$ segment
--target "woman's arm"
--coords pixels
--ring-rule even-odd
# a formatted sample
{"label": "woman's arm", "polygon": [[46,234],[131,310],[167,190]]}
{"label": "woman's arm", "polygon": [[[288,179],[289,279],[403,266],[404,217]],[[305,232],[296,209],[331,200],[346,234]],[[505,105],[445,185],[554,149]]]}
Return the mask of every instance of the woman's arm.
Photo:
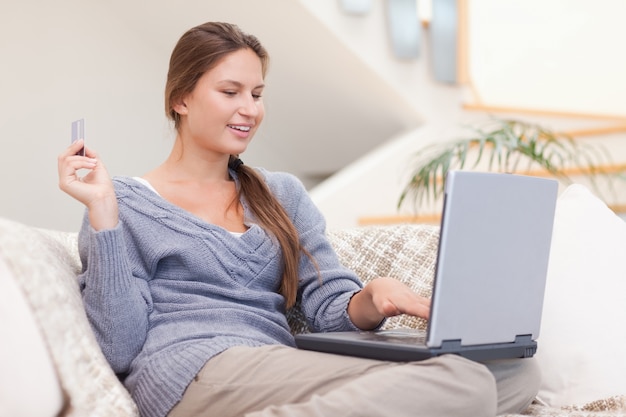
{"label": "woman's arm", "polygon": [[127,245],[127,239],[121,223],[115,228],[96,232],[90,225],[86,218],[79,237],[79,249],[83,266],[83,272],[79,277],[80,288],[86,313],[94,333],[103,353],[116,373],[124,373],[128,371],[132,361],[140,352],[146,340],[149,323],[148,316],[152,308],[152,303],[147,281],[134,276]]}
{"label": "woman's arm", "polygon": [[[59,188],[86,206],[87,212],[79,237],[79,249],[83,266],[83,271],[79,278],[85,309],[92,328],[102,350],[116,373],[126,372],[131,362],[141,349],[147,334],[150,299],[146,281],[133,277],[126,247],[126,240],[119,222],[119,209],[113,183],[103,163],[97,157],[97,153],[85,147],[85,156],[76,155],[83,145],[83,140],[74,143],[58,156]],[[88,170],[84,176],[79,176],[79,170]]]}

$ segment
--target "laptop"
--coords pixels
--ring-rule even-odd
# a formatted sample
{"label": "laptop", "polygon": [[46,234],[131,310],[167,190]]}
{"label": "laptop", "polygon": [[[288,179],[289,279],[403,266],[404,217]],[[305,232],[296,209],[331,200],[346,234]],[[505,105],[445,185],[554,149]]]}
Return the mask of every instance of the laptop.
{"label": "laptop", "polygon": [[392,361],[417,361],[445,354],[457,354],[476,361],[531,357],[535,354],[540,327],[558,187],[557,180],[512,174],[463,171],[457,170],[448,172],[444,193],[444,200],[429,322],[425,332],[409,329],[298,334],[296,338],[297,348]]}

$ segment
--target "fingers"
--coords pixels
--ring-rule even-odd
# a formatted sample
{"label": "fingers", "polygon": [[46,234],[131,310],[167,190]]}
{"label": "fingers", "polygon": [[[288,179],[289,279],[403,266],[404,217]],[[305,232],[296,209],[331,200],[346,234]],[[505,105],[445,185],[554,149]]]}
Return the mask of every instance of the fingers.
{"label": "fingers", "polygon": [[387,317],[405,314],[420,317],[428,319],[430,311],[430,300],[421,296],[413,291],[406,285],[399,281],[389,277],[377,278],[374,289],[376,294],[375,298],[378,299],[378,309],[380,313]]}
{"label": "fingers", "polygon": [[[84,203],[88,200],[90,191],[86,187],[87,183],[91,184],[99,182],[99,178],[106,177],[106,171],[96,158],[96,153],[87,148],[85,150],[85,156],[76,155],[83,148],[84,140],[78,140],[66,148],[58,157],[58,170],[59,188],[73,197]],[[87,171],[84,176],[79,175],[80,170]]]}
{"label": "fingers", "polygon": [[400,307],[404,314],[408,314],[414,316],[421,317],[428,320],[430,313],[430,300],[426,299],[423,297],[416,295],[409,301],[408,305]]}
{"label": "fingers", "polygon": [[91,166],[95,165],[95,161],[97,158],[97,154],[90,149],[85,147],[85,156],[78,155],[78,152],[82,150],[84,146],[84,141],[85,140],[81,139],[74,142],[68,147],[58,156],[59,166],[68,162],[81,161],[87,166],[81,166],[78,168],[88,168]]}
{"label": "fingers", "polygon": [[64,185],[71,181],[79,179],[78,172],[80,169],[93,170],[97,165],[97,159],[89,157],[76,156],[71,146],[58,157],[58,171],[61,189]]}
{"label": "fingers", "polygon": [[62,171],[67,172],[71,171],[72,174],[74,174],[80,169],[94,169],[97,165],[97,160],[93,158],[84,157],[80,156],[67,156],[59,159],[60,174],[62,169]]}
{"label": "fingers", "polygon": [[90,158],[97,159],[98,159],[98,154],[94,151],[87,147],[85,147],[85,156]]}
{"label": "fingers", "polygon": [[429,319],[430,307],[430,300],[429,300],[412,292],[409,294],[403,294],[387,299],[383,306],[383,312],[386,317],[389,317],[404,314],[420,317],[425,319]]}
{"label": "fingers", "polygon": [[71,145],[66,148],[59,156],[59,157],[64,156],[76,155],[84,146],[84,141],[83,139],[79,139],[79,140],[72,142]]}

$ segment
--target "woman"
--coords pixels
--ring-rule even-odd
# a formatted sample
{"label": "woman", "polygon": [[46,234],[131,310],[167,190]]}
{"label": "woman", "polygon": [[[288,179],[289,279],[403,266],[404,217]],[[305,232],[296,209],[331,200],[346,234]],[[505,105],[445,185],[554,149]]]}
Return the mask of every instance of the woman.
{"label": "woman", "polygon": [[[166,114],[173,120],[177,134],[170,156],[160,166],[141,177],[110,177],[94,151],[86,147],[86,156],[75,155],[84,144],[77,142],[59,156],[60,188],[88,208],[78,240],[83,268],[80,280],[85,309],[102,350],[115,372],[126,376],[124,382],[144,416],[314,416],[493,415],[497,412],[518,411],[528,406],[537,390],[538,376],[532,360],[500,362],[483,365],[451,355],[410,364],[391,363],[297,350],[284,313],[298,300],[311,327],[316,331],[375,329],[389,316],[407,314],[428,318],[429,302],[399,282],[384,276],[363,287],[354,273],[342,267],[325,236],[325,222],[299,181],[291,175],[247,167],[239,160],[265,116],[262,97],[269,56],[256,38],[230,24],[210,22],[188,30],[172,52],[165,93]],[[82,168],[90,171],[81,179],[76,172]]]}

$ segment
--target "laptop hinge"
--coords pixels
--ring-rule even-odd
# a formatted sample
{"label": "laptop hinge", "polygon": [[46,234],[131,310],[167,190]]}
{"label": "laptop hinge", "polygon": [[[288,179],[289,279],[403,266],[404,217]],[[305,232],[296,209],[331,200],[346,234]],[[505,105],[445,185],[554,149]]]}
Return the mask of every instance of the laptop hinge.
{"label": "laptop hinge", "polygon": [[519,343],[520,344],[532,342],[532,335],[528,334],[524,334],[526,335],[517,335],[515,341],[515,343]]}
{"label": "laptop hinge", "polygon": [[438,355],[448,353],[455,353],[470,359],[481,361],[486,360],[510,358],[521,358],[532,357],[536,353],[537,347],[536,342],[532,340],[532,335],[517,335],[514,342],[477,345],[462,345],[461,339],[446,340],[442,341],[441,346],[438,350]]}
{"label": "laptop hinge", "polygon": [[[462,339],[453,339],[451,340],[443,340],[441,343],[441,348],[446,349],[453,349],[462,347]],[[527,334],[523,335],[517,335],[515,338],[514,344],[518,344],[522,345],[532,343],[532,335]]]}
{"label": "laptop hinge", "polygon": [[461,343],[461,339],[455,339],[453,340],[443,340],[441,343],[441,349],[444,350],[453,350],[451,351],[457,350],[462,346]]}

